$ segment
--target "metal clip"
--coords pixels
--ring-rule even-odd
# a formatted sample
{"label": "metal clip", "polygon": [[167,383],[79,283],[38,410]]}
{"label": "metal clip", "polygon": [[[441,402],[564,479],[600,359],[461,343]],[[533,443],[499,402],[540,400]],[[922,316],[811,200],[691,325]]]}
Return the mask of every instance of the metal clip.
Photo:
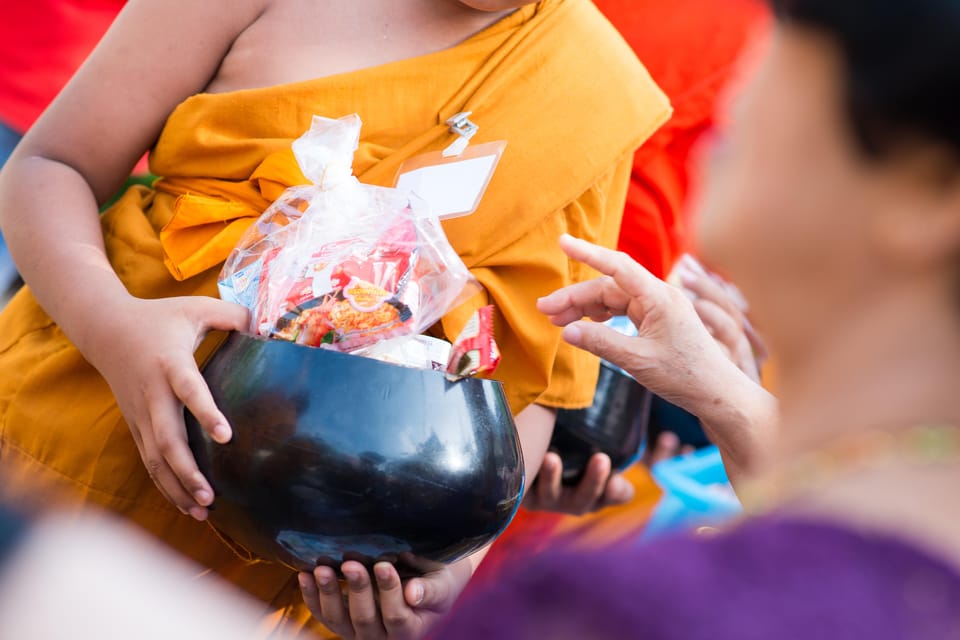
{"label": "metal clip", "polygon": [[458,138],[444,150],[442,155],[445,157],[455,157],[460,155],[465,151],[469,144],[471,139],[475,136],[479,129],[477,124],[468,119],[472,112],[461,112],[448,119],[445,124],[449,125],[451,133],[457,134]]}

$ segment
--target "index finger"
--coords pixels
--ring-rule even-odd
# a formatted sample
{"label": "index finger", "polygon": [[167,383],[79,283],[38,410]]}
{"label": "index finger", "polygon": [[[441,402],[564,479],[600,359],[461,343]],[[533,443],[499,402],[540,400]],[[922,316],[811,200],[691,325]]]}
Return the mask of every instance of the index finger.
{"label": "index finger", "polygon": [[192,357],[183,357],[175,364],[171,364],[166,372],[168,382],[174,394],[192,414],[200,425],[217,443],[224,444],[232,438],[232,432],[226,418],[217,406],[207,384]]}
{"label": "index finger", "polygon": [[560,246],[569,257],[583,263],[612,278],[621,289],[632,298],[642,299],[657,294],[664,283],[625,253],[611,250],[572,236],[565,234],[560,239]]}

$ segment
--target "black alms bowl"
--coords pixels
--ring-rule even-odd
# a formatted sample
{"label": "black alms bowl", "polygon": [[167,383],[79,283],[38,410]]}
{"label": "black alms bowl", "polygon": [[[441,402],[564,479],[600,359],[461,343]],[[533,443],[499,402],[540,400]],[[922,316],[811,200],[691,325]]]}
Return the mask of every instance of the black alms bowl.
{"label": "black alms bowl", "polygon": [[577,484],[583,475],[590,458],[597,453],[607,453],[614,469],[622,470],[636,460],[646,437],[652,394],[622,369],[606,362],[601,362],[600,372],[592,406],[582,410],[559,410],[550,448],[559,454],[563,462],[562,480],[564,484],[571,485]]}
{"label": "black alms bowl", "polygon": [[522,500],[524,469],[516,428],[499,382],[471,379],[450,383],[442,373],[402,367],[361,357],[233,333],[202,370],[217,403],[235,431],[231,443],[216,445],[187,413],[189,442],[200,466],[217,494],[209,520],[224,534],[258,556],[304,571],[321,564],[337,567],[347,558],[370,564],[381,559],[397,563],[402,573],[419,573],[437,564],[456,561],[491,542],[508,524]]}

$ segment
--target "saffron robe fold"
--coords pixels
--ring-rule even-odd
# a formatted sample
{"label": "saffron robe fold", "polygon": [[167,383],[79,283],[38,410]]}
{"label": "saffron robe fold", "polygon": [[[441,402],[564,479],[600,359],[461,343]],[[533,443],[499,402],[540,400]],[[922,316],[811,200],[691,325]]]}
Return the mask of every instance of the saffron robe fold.
{"label": "saffron robe fold", "polygon": [[[471,111],[480,128],[475,142],[505,140],[509,143],[477,213],[443,223],[453,245],[485,290],[442,321],[436,332],[455,337],[474,308],[490,303],[497,307],[496,332],[504,357],[496,376],[503,380],[514,413],[535,402],[550,406],[579,407],[590,405],[597,375],[597,360],[560,342],[559,331],[534,309],[537,297],[593,275],[561,254],[556,240],[563,231],[612,247],[616,243],[634,150],[670,116],[670,104],[617,33],[588,0],[547,0],[521,9],[453,49],[356,72],[287,85],[218,94],[200,94],[187,99],[170,116],[151,155],[151,170],[162,177],[152,189],[133,187],[101,218],[108,255],[117,273],[133,295],[146,298],[215,294],[219,267],[245,229],[286,187],[306,182],[293,159],[290,142],[307,129],[314,113],[336,118],[357,111],[365,122],[354,171],[364,183],[391,185],[403,160],[445,147],[454,139],[444,122],[459,111]],[[122,515],[264,602],[269,626],[287,628],[316,627],[301,601],[294,574],[284,567],[257,560],[207,526],[183,516],[154,488],[108,386],[40,307],[28,289],[17,295],[0,317],[0,464],[10,471],[10,484],[63,488],[80,504],[92,503]],[[196,353],[201,362],[217,347],[217,336],[210,336]]]}

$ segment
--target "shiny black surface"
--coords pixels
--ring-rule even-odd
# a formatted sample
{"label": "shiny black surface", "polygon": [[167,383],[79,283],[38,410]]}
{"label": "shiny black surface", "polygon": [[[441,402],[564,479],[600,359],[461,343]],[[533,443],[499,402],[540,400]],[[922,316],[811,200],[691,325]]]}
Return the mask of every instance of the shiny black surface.
{"label": "shiny black surface", "polygon": [[563,482],[569,485],[576,484],[580,479],[591,456],[600,451],[610,456],[614,468],[622,469],[634,460],[646,436],[652,394],[628,375],[607,363],[602,361],[593,406],[582,410],[559,410],[550,448],[558,453],[563,461]]}
{"label": "shiny black surface", "polygon": [[471,379],[451,383],[440,373],[396,366],[364,358],[233,333],[205,366],[204,375],[217,403],[233,427],[234,439],[226,445],[216,445],[187,413],[189,439],[201,469],[214,486],[216,498],[210,521],[222,532],[257,555],[302,570],[321,564],[337,566],[346,558],[371,564],[381,559],[396,562],[402,573],[419,573],[438,563],[452,562],[486,545],[506,527],[519,505],[524,485],[523,463],[516,429],[499,382]]}

